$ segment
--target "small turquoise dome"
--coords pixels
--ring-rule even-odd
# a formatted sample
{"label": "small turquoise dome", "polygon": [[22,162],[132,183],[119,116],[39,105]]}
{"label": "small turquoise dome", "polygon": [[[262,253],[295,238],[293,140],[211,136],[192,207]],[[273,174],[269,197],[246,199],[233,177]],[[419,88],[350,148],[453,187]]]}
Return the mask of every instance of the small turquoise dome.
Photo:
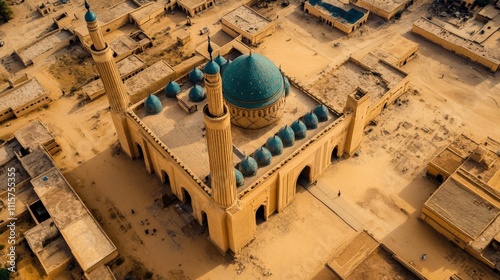
{"label": "small turquoise dome", "polygon": [[162,105],[160,100],[156,95],[152,95],[150,94],[147,98],[145,102],[145,110],[148,115],[152,115],[160,113],[162,110]]}
{"label": "small turquoise dome", "polygon": [[258,165],[254,158],[246,156],[241,162],[240,161],[239,168],[240,172],[246,177],[250,177],[256,175],[258,167]]}
{"label": "small turquoise dome", "polygon": [[220,70],[220,66],[215,62],[213,61],[209,61],[209,62],[205,64],[204,71],[206,74],[213,75],[217,74]]}
{"label": "small turquoise dome", "polygon": [[239,187],[243,186],[244,182],[244,177],[243,175],[238,169],[234,168],[236,182],[236,186]]}
{"label": "small turquoise dome", "polygon": [[223,57],[219,54],[214,60],[214,62],[215,62],[221,67],[227,63],[228,61]]}
{"label": "small turquoise dome", "polygon": [[271,137],[266,141],[266,147],[270,152],[273,156],[275,156],[280,155],[283,151],[283,143],[281,139],[277,136],[276,135]]}
{"label": "small turquoise dome", "polygon": [[229,104],[246,109],[253,109],[265,107],[275,103],[284,95],[284,88],[283,79],[281,73],[274,63],[267,58],[259,54],[254,53],[249,55],[245,54],[241,55],[228,65],[224,70],[222,80],[223,94],[225,99]]}
{"label": "small turquoise dome", "polygon": [[165,93],[166,97],[171,98],[175,98],[180,92],[180,87],[178,83],[174,81],[170,81],[165,88]]}
{"label": "small turquoise dome", "polygon": [[263,147],[261,147],[255,151],[253,155],[255,159],[257,162],[258,166],[266,166],[270,164],[272,159],[272,155],[270,151],[267,149]]}
{"label": "small turquoise dome", "polygon": [[295,140],[295,137],[294,132],[292,128],[288,126],[284,126],[286,127],[282,127],[278,132],[278,135],[281,139],[283,142],[284,147],[289,147],[293,145]]}
{"label": "small turquoise dome", "polygon": [[189,73],[188,77],[189,81],[190,81],[195,84],[202,81],[203,79],[203,73],[200,69],[196,68],[195,68]]}
{"label": "small turquoise dome", "polygon": [[312,112],[308,112],[303,118],[305,124],[307,128],[307,129],[311,130],[312,129],[316,129],[318,126],[318,117]]}
{"label": "small turquoise dome", "polygon": [[328,108],[324,105],[317,105],[319,106],[315,107],[313,111],[314,113],[318,118],[319,122],[323,122],[328,120]]}
{"label": "small turquoise dome", "polygon": [[196,85],[192,87],[189,93],[189,100],[192,102],[199,102],[203,101],[206,97],[205,91],[204,91],[203,87],[199,86],[200,85]]}
{"label": "small turquoise dome", "polygon": [[290,91],[290,83],[287,77],[284,76],[283,79],[284,77],[284,84],[285,92],[285,96],[288,96]]}
{"label": "small turquoise dome", "polygon": [[297,120],[292,123],[291,127],[293,130],[295,135],[295,139],[300,140],[300,139],[304,139],[306,136],[307,127],[306,126],[301,120]]}
{"label": "small turquoise dome", "polygon": [[221,70],[219,71],[221,71],[221,75],[222,75],[228,65],[231,65],[229,64],[233,61],[232,60],[228,60],[226,63],[221,66]]}
{"label": "small turquoise dome", "polygon": [[93,11],[87,10],[87,12],[85,14],[85,21],[88,22],[92,22],[97,20],[97,16],[96,15]]}

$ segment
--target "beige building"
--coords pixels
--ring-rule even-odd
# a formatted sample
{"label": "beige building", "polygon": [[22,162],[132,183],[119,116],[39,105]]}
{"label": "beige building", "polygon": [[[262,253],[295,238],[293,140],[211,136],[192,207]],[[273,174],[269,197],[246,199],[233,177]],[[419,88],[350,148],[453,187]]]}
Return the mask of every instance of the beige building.
{"label": "beige building", "polygon": [[368,18],[369,12],[361,8],[354,7],[347,2],[347,4],[339,0],[327,0],[323,1],[319,0],[309,0],[304,3],[304,12],[316,17],[321,21],[332,27],[336,28],[344,33],[348,34],[365,24]]}
{"label": "beige building", "polygon": [[443,182],[439,187],[425,203],[422,209],[421,219],[466,251],[492,268],[500,269],[500,168],[499,164],[500,158],[500,143],[490,138],[486,138],[480,144],[465,135],[461,135],[448,146],[443,149],[430,161],[427,172],[430,176],[435,176],[439,181]]}
{"label": "beige building", "polygon": [[242,42],[248,45],[254,45],[262,41],[266,37],[271,35],[275,30],[275,23],[264,17],[252,9],[244,5],[243,5],[225,15],[221,18],[222,28],[223,31],[235,38],[241,35],[242,37]]}
{"label": "beige building", "polygon": [[392,19],[398,12],[403,11],[411,5],[413,4],[413,0],[353,0],[352,3],[367,10],[376,15],[388,20]]}
{"label": "beige building", "polygon": [[28,77],[24,75],[21,81],[11,88],[4,92],[0,93],[0,122],[2,122],[12,118],[17,118],[37,109],[47,104],[51,101],[46,91],[35,77],[28,79]]}
{"label": "beige building", "polygon": [[193,17],[198,13],[215,5],[216,0],[177,0],[177,4],[180,9],[185,12],[188,16]]}
{"label": "beige building", "polygon": [[395,66],[400,67],[404,66],[409,61],[416,57],[416,53],[418,49],[419,45],[413,41],[409,40],[398,34],[388,39],[374,50],[371,52],[376,56]]}
{"label": "beige building", "polygon": [[412,32],[418,34],[430,41],[437,44],[450,51],[484,66],[493,72],[497,71],[500,65],[500,52],[496,46],[496,39],[498,35],[498,29],[500,26],[500,14],[497,14],[494,19],[485,24],[482,28],[472,34],[466,33],[447,23],[434,20],[429,20],[425,18],[421,18],[413,23]]}
{"label": "beige building", "polygon": [[167,204],[176,198],[181,201],[180,207],[185,211],[192,214],[192,218],[208,229],[210,241],[222,252],[237,252],[253,239],[257,224],[267,220],[269,216],[286,208],[295,196],[299,179],[313,182],[330,164],[332,160],[343,155],[352,155],[359,148],[365,125],[385,107],[401,95],[409,85],[407,75],[396,67],[376,61],[356,61],[364,70],[381,71],[376,67],[387,67],[387,72],[382,72],[388,89],[381,95],[373,94],[355,86],[346,97],[345,105],[340,112],[329,107],[285,76],[271,60],[257,53],[242,54],[233,48],[227,52],[231,59],[220,56],[212,57],[213,47],[210,40],[207,45],[208,61],[202,69],[196,68],[180,80],[168,83],[163,94],[152,95],[128,107],[127,88],[120,79],[116,65],[104,40],[94,13],[88,11],[94,15],[85,18],[93,41],[93,56],[96,61],[111,107],[112,115],[122,149],[130,158],[141,158],[149,172],[159,177],[167,188],[162,200]]}

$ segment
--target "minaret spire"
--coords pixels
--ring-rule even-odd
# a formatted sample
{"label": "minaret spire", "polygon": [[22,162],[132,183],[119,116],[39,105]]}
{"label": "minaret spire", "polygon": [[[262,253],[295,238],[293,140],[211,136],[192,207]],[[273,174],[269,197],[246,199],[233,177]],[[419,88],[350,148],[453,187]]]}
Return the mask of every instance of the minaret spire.
{"label": "minaret spire", "polygon": [[213,61],[212,55],[213,49],[211,45],[211,40],[209,35],[207,36],[208,38],[208,52],[210,57],[210,61]]}

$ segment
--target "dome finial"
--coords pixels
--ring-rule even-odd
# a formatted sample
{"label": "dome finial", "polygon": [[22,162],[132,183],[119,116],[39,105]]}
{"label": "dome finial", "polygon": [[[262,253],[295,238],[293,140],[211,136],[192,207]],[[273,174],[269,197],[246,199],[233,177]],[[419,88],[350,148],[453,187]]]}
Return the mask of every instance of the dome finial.
{"label": "dome finial", "polygon": [[88,2],[86,0],[84,1],[85,7],[88,11],[90,10],[90,6]]}
{"label": "dome finial", "polygon": [[208,52],[210,56],[210,61],[214,60],[212,58],[213,47],[212,49],[210,37],[211,36],[207,35],[208,39]]}

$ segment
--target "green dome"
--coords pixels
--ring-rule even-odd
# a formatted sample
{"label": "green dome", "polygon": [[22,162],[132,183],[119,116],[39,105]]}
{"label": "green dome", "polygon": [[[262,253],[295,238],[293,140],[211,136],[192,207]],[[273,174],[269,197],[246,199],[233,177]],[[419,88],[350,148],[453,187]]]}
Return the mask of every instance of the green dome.
{"label": "green dome", "polygon": [[215,62],[221,67],[227,63],[227,60],[219,54],[214,60],[214,62]]}
{"label": "green dome", "polygon": [[213,75],[217,74],[220,70],[220,66],[215,62],[213,61],[209,61],[209,62],[205,64],[204,71],[206,74]]}
{"label": "green dome", "polygon": [[274,103],[283,95],[284,91],[283,79],[280,71],[270,60],[263,56],[258,54],[253,54],[249,55],[245,54],[238,57],[225,68],[223,73],[222,80],[223,91],[224,97],[229,103],[242,108],[251,109],[260,108]]}
{"label": "green dome", "polygon": [[290,91],[290,83],[287,77],[284,76],[283,78],[284,82],[285,96],[288,96]]}
{"label": "green dome", "polygon": [[328,120],[328,108],[324,105],[317,105],[319,106],[315,107],[313,111],[314,113],[318,118],[319,122],[323,122]]}
{"label": "green dome", "polygon": [[190,81],[195,84],[202,81],[203,79],[203,73],[200,69],[196,68],[195,68],[189,73],[188,77],[189,81]]}
{"label": "green dome", "polygon": [[283,142],[284,147],[289,147],[293,145],[295,140],[295,137],[294,132],[292,128],[288,126],[284,126],[286,127],[282,127],[278,132],[278,135],[281,139]]}
{"label": "green dome", "polygon": [[239,187],[243,186],[244,182],[244,177],[243,175],[238,169],[234,168],[236,182],[236,186]]}
{"label": "green dome", "polygon": [[295,139],[300,140],[300,139],[304,139],[306,136],[307,127],[306,126],[301,120],[297,120],[292,123],[291,127],[293,130],[295,135]]}
{"label": "green dome", "polygon": [[200,85],[196,85],[192,87],[189,93],[189,100],[192,102],[199,102],[203,101],[206,97],[205,91],[204,91],[203,87],[199,86]]}
{"label": "green dome", "polygon": [[256,175],[258,167],[258,165],[256,161],[251,157],[246,156],[241,162],[240,161],[239,168],[240,172],[246,177],[250,177]]}
{"label": "green dome", "polygon": [[166,97],[173,98],[175,98],[180,92],[180,87],[178,83],[174,81],[170,81],[165,88],[165,93]]}
{"label": "green dome", "polygon": [[97,20],[97,18],[96,14],[92,11],[88,10],[85,14],[85,21],[88,22],[92,22]]}
{"label": "green dome", "polygon": [[272,155],[270,151],[267,149],[263,147],[261,147],[255,151],[253,155],[255,159],[257,162],[258,166],[266,166],[270,164],[272,159]]}
{"label": "green dome", "polygon": [[270,152],[273,156],[275,156],[280,155],[283,151],[283,143],[281,139],[277,136],[276,135],[271,137],[266,141],[266,147]]}
{"label": "green dome", "polygon": [[156,95],[152,95],[150,94],[147,98],[145,102],[145,110],[148,115],[151,115],[160,113],[162,110],[162,105],[160,100]]}
{"label": "green dome", "polygon": [[318,117],[312,112],[308,112],[303,118],[305,124],[308,130],[309,129],[316,129],[318,126]]}

